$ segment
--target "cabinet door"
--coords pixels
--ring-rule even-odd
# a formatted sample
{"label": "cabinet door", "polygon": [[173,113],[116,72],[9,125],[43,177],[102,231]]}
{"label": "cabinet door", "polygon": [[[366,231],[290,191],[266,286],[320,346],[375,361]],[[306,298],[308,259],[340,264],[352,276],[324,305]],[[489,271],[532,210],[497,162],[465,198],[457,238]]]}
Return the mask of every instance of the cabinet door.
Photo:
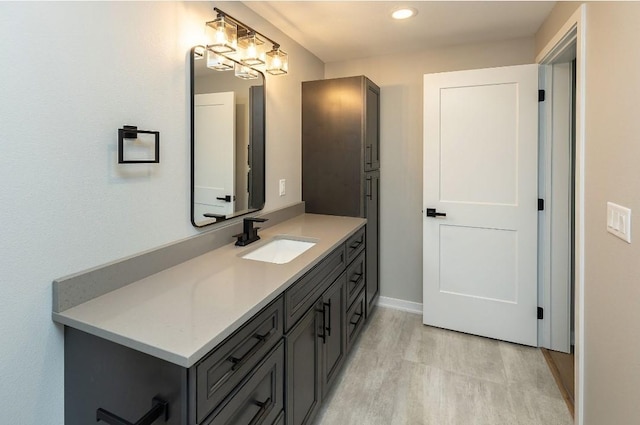
{"label": "cabinet door", "polygon": [[302,83],[302,188],[306,211],[311,213],[360,217],[362,213],[362,206],[358,194],[362,192],[363,147],[363,84],[361,76],[306,82]]}
{"label": "cabinet door", "polygon": [[318,335],[324,335],[322,327],[322,301],[320,300],[308,311],[286,337],[286,372],[287,390],[286,419],[287,425],[295,425],[310,424],[315,416],[321,401],[320,372],[321,340]]}
{"label": "cabinet door", "polygon": [[374,306],[376,300],[379,293],[379,214],[380,176],[379,171],[366,173],[366,181],[365,208],[367,221],[366,228],[366,295],[367,317]]}
{"label": "cabinet door", "polygon": [[322,396],[325,397],[336,378],[344,362],[346,349],[346,334],[345,317],[346,295],[346,273],[343,273],[322,296],[322,319],[324,331],[324,336],[322,344]]}
{"label": "cabinet door", "polygon": [[370,171],[380,169],[380,135],[379,128],[380,90],[374,83],[365,78],[365,138],[365,158],[364,171]]}

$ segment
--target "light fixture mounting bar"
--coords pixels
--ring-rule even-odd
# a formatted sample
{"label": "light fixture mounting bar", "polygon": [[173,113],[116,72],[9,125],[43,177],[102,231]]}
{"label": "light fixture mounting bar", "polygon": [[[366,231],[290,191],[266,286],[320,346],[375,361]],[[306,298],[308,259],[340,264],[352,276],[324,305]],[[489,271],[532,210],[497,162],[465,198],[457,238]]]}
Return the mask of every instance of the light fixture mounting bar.
{"label": "light fixture mounting bar", "polygon": [[214,11],[219,15],[223,16],[234,23],[240,28],[240,27],[248,33],[254,33],[260,36],[270,42],[274,47],[278,48],[281,46],[277,42],[270,38],[266,36],[262,33],[256,30],[216,7],[214,7]]}

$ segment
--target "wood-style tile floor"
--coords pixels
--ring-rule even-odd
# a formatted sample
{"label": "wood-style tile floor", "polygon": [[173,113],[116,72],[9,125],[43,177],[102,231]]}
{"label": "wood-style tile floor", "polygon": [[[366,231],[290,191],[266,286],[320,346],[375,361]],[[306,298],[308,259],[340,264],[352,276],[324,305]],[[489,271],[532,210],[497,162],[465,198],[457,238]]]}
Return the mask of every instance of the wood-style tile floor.
{"label": "wood-style tile floor", "polygon": [[342,373],[319,412],[314,425],[571,425],[573,421],[540,350],[475,336],[424,326],[420,315],[378,307],[349,357]]}

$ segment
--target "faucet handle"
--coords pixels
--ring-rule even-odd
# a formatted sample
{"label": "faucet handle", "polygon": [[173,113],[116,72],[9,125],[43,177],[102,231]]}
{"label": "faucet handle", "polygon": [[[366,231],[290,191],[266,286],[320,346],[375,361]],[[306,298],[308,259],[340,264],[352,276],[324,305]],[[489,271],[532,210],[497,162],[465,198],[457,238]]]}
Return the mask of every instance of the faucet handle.
{"label": "faucet handle", "polygon": [[255,222],[263,222],[268,221],[268,219],[259,217],[248,217],[243,219],[246,221]]}

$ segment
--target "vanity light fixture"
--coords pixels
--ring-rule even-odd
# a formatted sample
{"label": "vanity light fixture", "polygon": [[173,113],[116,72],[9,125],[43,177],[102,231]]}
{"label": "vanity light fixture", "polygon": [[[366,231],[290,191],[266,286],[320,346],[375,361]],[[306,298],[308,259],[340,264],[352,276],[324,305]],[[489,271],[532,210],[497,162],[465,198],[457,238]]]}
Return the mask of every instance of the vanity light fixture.
{"label": "vanity light fixture", "polygon": [[[280,44],[219,9],[214,7],[218,17],[214,20],[206,23],[208,38],[206,45],[207,50],[219,55],[218,60],[207,53],[208,67],[218,70],[228,70],[235,69],[235,76],[244,79],[251,79],[258,78],[258,73],[261,69],[273,75],[283,75],[288,73],[288,54],[280,49]],[[268,44],[272,44],[272,49],[266,52]],[[208,64],[211,56],[211,66]]]}
{"label": "vanity light fixture", "polygon": [[241,79],[248,80],[253,79],[257,79],[259,76],[258,72],[249,66],[239,63],[235,63],[235,76]]}
{"label": "vanity light fixture", "polygon": [[274,45],[272,50],[266,53],[266,72],[267,72],[273,75],[280,75],[288,73],[288,54],[280,49],[279,45]]}
{"label": "vanity light fixture", "polygon": [[236,51],[237,47],[237,25],[233,22],[229,22],[225,14],[218,10],[218,17],[214,20],[206,23],[206,30],[208,39],[207,48],[216,53],[231,53]]}
{"label": "vanity light fixture", "polygon": [[226,71],[234,69],[234,62],[231,60],[219,54],[215,53],[211,50],[207,48],[207,67],[213,69],[217,71]]}
{"label": "vanity light fixture", "polygon": [[264,41],[253,32],[250,32],[239,38],[238,43],[241,53],[240,62],[244,64],[244,65],[253,66],[263,65],[265,62]]}
{"label": "vanity light fixture", "polygon": [[418,13],[416,9],[412,8],[401,8],[392,12],[391,17],[397,20],[402,20],[410,18],[414,16]]}

